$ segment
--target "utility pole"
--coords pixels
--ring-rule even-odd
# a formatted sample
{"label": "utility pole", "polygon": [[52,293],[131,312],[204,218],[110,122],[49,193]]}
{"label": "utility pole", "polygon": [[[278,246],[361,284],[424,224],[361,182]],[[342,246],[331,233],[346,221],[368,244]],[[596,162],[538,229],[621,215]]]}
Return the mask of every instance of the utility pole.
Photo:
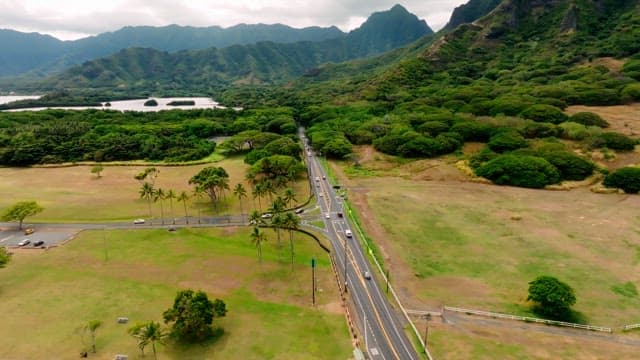
{"label": "utility pole", "polygon": [[429,313],[428,312],[425,316],[426,325],[425,329],[424,342],[424,352],[427,353],[427,342],[428,338],[429,322],[431,319],[431,314]]}
{"label": "utility pole", "polygon": [[389,269],[387,269],[386,274],[386,291],[388,294],[389,290]]}
{"label": "utility pole", "polygon": [[347,291],[347,238],[345,235],[344,240],[344,288],[345,294]]}
{"label": "utility pole", "polygon": [[312,274],[312,305],[315,306],[315,288],[316,290],[315,281],[315,258],[312,258],[311,260]]}
{"label": "utility pole", "polygon": [[108,251],[106,239],[106,226],[104,226],[103,229],[103,241],[104,253],[104,257],[105,263],[108,259]]}

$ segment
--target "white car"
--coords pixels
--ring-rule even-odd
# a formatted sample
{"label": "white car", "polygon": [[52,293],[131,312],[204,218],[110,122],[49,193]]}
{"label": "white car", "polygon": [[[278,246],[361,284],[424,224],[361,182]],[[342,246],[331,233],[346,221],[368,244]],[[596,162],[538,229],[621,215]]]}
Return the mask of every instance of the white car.
{"label": "white car", "polygon": [[365,271],[363,276],[365,276],[363,277],[367,280],[370,280],[371,278],[371,274],[367,271]]}
{"label": "white car", "polygon": [[135,224],[144,224],[145,222],[145,220],[143,219],[136,219],[132,222]]}
{"label": "white car", "polygon": [[325,216],[326,219],[330,219],[331,217],[330,218],[330,213],[326,213]]}
{"label": "white car", "polygon": [[31,242],[30,239],[24,239],[22,240],[18,243],[18,247],[19,245],[20,247],[28,245]]}
{"label": "white car", "polygon": [[262,215],[261,214],[261,218],[265,219],[272,218],[273,215],[270,213],[266,213]]}

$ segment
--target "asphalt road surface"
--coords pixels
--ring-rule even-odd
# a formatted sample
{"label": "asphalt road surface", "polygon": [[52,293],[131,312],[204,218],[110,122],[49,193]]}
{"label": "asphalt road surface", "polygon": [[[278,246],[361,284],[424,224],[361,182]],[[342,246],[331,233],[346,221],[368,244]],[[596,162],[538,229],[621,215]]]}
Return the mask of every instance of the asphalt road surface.
{"label": "asphalt road surface", "polygon": [[[375,272],[370,268],[360,244],[357,233],[351,225],[343,208],[342,199],[336,193],[329,181],[315,154],[307,146],[307,139],[301,134],[305,148],[305,154],[309,170],[309,174],[327,230],[327,235],[331,242],[338,271],[344,281],[345,258],[346,254],[346,285],[348,293],[356,312],[361,333],[364,337],[365,350],[371,359],[418,359],[417,353],[406,335],[402,324],[398,315],[389,303],[375,280]],[[342,218],[337,213],[343,213]]]}

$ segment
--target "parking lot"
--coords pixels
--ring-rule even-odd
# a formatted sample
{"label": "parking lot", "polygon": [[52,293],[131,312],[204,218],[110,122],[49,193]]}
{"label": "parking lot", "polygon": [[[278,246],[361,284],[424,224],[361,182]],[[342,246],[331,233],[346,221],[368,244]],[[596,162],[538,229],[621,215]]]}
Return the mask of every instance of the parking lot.
{"label": "parking lot", "polygon": [[[64,241],[70,238],[79,231],[76,229],[50,228],[35,228],[33,233],[26,236],[24,230],[18,230],[17,227],[4,227],[0,229],[0,246],[4,246],[8,248],[33,248],[36,243],[43,240],[43,244],[35,247],[36,248],[55,246]],[[25,239],[29,239],[29,244],[21,247],[19,243]]]}

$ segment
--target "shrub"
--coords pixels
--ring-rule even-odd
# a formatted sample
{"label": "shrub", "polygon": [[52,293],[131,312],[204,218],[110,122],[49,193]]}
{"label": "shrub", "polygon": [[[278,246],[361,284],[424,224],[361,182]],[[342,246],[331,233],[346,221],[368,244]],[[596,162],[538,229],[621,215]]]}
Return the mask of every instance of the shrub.
{"label": "shrub", "polygon": [[625,193],[636,194],[640,191],[640,167],[623,167],[611,173],[604,178],[603,184],[608,187],[618,188],[624,190]]}
{"label": "shrub", "polygon": [[609,127],[609,123],[603,119],[597,114],[590,112],[580,112],[573,115],[569,118],[569,121],[587,126],[597,126],[602,128]]}
{"label": "shrub", "polygon": [[606,147],[611,149],[623,151],[630,151],[634,150],[635,146],[638,142],[637,140],[628,137],[622,134],[618,133],[610,132],[599,134],[598,139],[603,140]]}
{"label": "shrub", "polygon": [[532,123],[525,126],[523,133],[526,138],[538,138],[555,137],[559,136],[561,132],[557,126],[552,124],[546,123]]}
{"label": "shrub", "polygon": [[497,153],[492,151],[488,147],[484,147],[482,150],[475,154],[470,158],[469,164],[473,169],[477,169],[482,166],[487,162],[494,159],[501,155]]}
{"label": "shrub", "polygon": [[623,102],[630,103],[628,102],[640,101],[640,84],[636,83],[632,83],[634,84],[629,84],[624,87],[621,92],[621,95]]}
{"label": "shrub", "polygon": [[500,132],[491,137],[488,143],[489,148],[494,151],[500,153],[526,147],[528,146],[527,142],[523,136],[516,131],[512,130],[509,130]]}
{"label": "shrub", "polygon": [[550,105],[537,104],[529,107],[520,113],[520,116],[538,122],[546,122],[550,123],[557,124],[564,122],[568,119],[568,116],[565,114],[558,108],[554,106]]}
{"label": "shrub", "polygon": [[461,135],[464,141],[474,141],[485,142],[489,140],[494,130],[491,126],[478,122],[466,121],[462,121],[464,122],[459,122],[453,125],[450,129],[451,132],[455,132]]}
{"label": "shrub", "polygon": [[635,79],[636,80],[640,81],[640,60],[636,60],[632,59],[627,62],[623,67],[622,71],[625,75]]}
{"label": "shrub", "polygon": [[556,183],[560,181],[561,177],[557,169],[546,160],[538,157],[530,156],[520,156],[508,154],[496,157],[477,169],[475,174],[486,178],[499,185],[510,185],[531,188],[542,188],[547,185]]}
{"label": "shrub", "polygon": [[559,125],[561,132],[561,137],[566,139],[579,141],[587,138],[592,135],[588,128],[581,124],[576,123],[572,122],[566,122]]}
{"label": "shrub", "polygon": [[441,133],[448,131],[449,125],[446,123],[439,121],[428,121],[418,126],[417,130],[421,133],[431,136],[436,136]]}
{"label": "shrub", "polygon": [[570,314],[570,307],[575,304],[576,300],[574,290],[568,285],[551,276],[539,276],[533,281],[529,283],[529,287],[527,300],[535,302],[534,312],[557,319],[567,319]]}
{"label": "shrub", "polygon": [[537,151],[536,155],[545,159],[555,167],[559,172],[563,180],[582,180],[591,175],[596,166],[590,161],[581,157],[576,154],[566,151]]}

